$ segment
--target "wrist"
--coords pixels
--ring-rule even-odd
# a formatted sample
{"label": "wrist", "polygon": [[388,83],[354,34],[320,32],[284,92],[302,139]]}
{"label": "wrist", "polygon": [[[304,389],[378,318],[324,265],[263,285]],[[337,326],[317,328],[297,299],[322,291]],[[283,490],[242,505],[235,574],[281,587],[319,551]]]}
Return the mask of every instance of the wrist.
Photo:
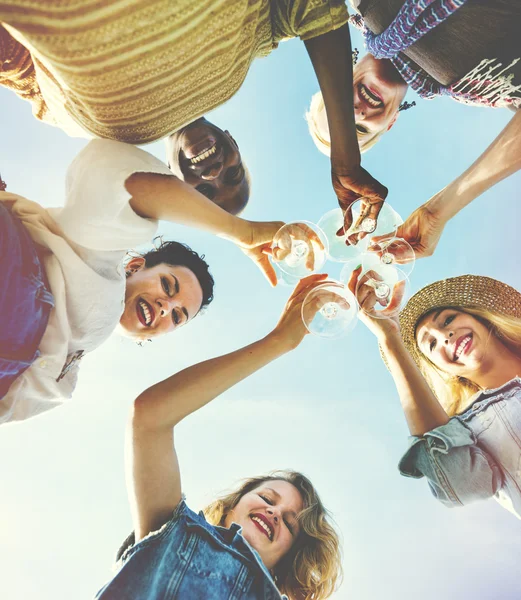
{"label": "wrist", "polygon": [[230,219],[230,225],[226,232],[221,233],[221,237],[239,245],[249,245],[252,236],[251,229],[251,222],[233,215],[229,215]]}
{"label": "wrist", "polygon": [[294,350],[302,341],[303,337],[297,337],[288,335],[282,331],[277,326],[264,338],[268,344],[272,345],[273,349],[277,354],[277,356],[281,356]]}
{"label": "wrist", "polygon": [[403,345],[403,343],[400,332],[397,330],[393,331],[386,331],[377,336],[378,338],[378,342],[385,355],[394,351],[399,347]]}
{"label": "wrist", "polygon": [[451,219],[463,208],[473,200],[478,195],[467,180],[463,176],[458,178],[432,197],[424,206],[430,212],[439,220],[446,224]]}

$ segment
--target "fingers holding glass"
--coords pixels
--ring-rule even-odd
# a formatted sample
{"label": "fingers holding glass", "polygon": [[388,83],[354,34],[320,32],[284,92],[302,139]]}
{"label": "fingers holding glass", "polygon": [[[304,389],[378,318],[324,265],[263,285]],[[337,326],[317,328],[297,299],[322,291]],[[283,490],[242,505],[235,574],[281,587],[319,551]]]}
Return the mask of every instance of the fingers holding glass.
{"label": "fingers holding glass", "polygon": [[306,221],[285,224],[275,235],[271,248],[271,256],[281,270],[288,275],[300,278],[317,271],[323,266],[327,258],[328,244],[325,234],[314,224]]}
{"label": "fingers holding glass", "polygon": [[398,315],[401,306],[408,290],[408,279],[405,273],[398,268],[384,265],[381,265],[362,273],[358,280],[355,292],[356,298],[362,311],[369,316],[376,318],[392,318]]}
{"label": "fingers holding glass", "polygon": [[386,202],[370,202],[363,198],[353,203],[346,212],[344,218],[344,231],[345,243],[355,245],[360,241],[369,235],[381,235],[385,234],[394,235],[403,221],[396,211]]}
{"label": "fingers holding glass", "polygon": [[348,334],[356,324],[358,309],[356,299],[352,293],[344,286],[337,282],[327,282],[312,290],[306,297],[302,306],[302,319],[309,332],[318,336],[330,339],[340,338]]}
{"label": "fingers holding glass", "polygon": [[368,248],[369,252],[363,255],[362,260],[362,264],[364,271],[371,269],[380,265],[390,266],[391,265],[399,265],[400,270],[409,276],[414,267],[415,261],[415,252],[409,243],[403,239],[392,236],[385,238],[379,238],[378,243],[371,242]]}

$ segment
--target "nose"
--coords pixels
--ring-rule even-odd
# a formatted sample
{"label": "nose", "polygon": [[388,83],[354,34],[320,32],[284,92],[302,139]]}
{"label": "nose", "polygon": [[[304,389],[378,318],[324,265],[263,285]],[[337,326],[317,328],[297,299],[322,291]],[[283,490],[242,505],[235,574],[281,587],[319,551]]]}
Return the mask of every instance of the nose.
{"label": "nose", "polygon": [[357,102],[354,106],[354,111],[355,117],[359,120],[364,120],[366,117],[365,109],[358,103]]}
{"label": "nose", "polygon": [[217,179],[220,175],[223,169],[223,162],[218,162],[213,164],[208,167],[201,173],[200,177],[205,180],[209,180],[209,181]]}
{"label": "nose", "polygon": [[452,338],[454,334],[452,333],[454,332],[449,332],[448,336],[445,340],[445,344],[448,344],[450,339],[451,338]]}
{"label": "nose", "polygon": [[276,522],[277,524],[280,519],[280,511],[275,507],[268,507],[267,509],[267,513],[271,515],[273,517],[275,524]]}
{"label": "nose", "polygon": [[167,316],[171,313],[173,308],[175,304],[175,298],[160,298],[156,300],[159,307],[159,312],[161,317]]}

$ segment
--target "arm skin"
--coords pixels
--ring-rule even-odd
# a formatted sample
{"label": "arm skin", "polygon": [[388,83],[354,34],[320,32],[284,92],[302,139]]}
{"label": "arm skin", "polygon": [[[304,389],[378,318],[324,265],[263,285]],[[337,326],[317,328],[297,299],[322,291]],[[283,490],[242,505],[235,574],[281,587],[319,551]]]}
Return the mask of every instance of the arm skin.
{"label": "arm skin", "polygon": [[311,276],[299,282],[289,299],[282,316],[274,330],[264,338],[235,352],[203,362],[188,368],[147,389],[135,400],[127,433],[127,484],[137,542],[168,520],[181,499],[181,486],[179,466],[174,446],[174,428],[188,415],[200,409],[225,391],[277,358],[297,347],[307,333],[301,317],[302,304],[309,291],[324,281],[327,275],[321,274]]}
{"label": "arm skin", "polygon": [[515,115],[495,140],[485,151],[465,172],[428,202],[429,209],[446,222],[472,201],[497,183],[514,173],[521,168],[521,110],[518,110]]}
{"label": "arm skin", "polygon": [[331,144],[331,162],[334,169],[341,175],[344,168],[350,172],[352,168],[359,167],[361,161],[354,119],[353,96],[353,73],[349,27],[347,24],[340,28],[304,42],[314,68],[321,89],[329,125]]}
{"label": "arm skin", "polygon": [[[421,436],[430,431],[449,422],[449,417],[431,390],[417,366],[403,343],[397,318],[391,316],[403,298],[403,289],[394,295],[386,310],[390,313],[388,318],[373,318],[364,312],[371,311],[377,300],[373,289],[363,285],[358,286],[359,280],[363,282],[362,266],[353,271],[348,282],[348,287],[355,296],[363,309],[359,311],[358,315],[360,319],[377,338],[396,386],[411,435]],[[386,312],[382,310],[381,317]]]}
{"label": "arm skin", "polygon": [[[445,226],[449,220],[472,201],[491,187],[521,168],[521,110],[518,110],[507,126],[481,156],[459,177],[425,203],[417,208],[397,230],[396,236],[405,239],[413,248],[417,258],[429,257],[434,253]],[[373,237],[371,249],[378,250],[378,242],[387,236]]]}
{"label": "arm skin", "polygon": [[209,200],[193,188],[174,176],[137,172],[130,176],[125,183],[126,189],[131,194],[130,207],[141,217],[168,221],[195,228],[217,235],[231,241],[240,247],[243,252],[256,263],[273,287],[277,284],[277,275],[265,251],[270,247],[276,232],[283,226],[282,222],[252,222],[230,214]]}
{"label": "arm skin", "polygon": [[349,27],[347,24],[341,28],[305,41],[305,45],[313,65],[321,90],[328,120],[331,142],[331,170],[333,187],[342,210],[347,212],[349,219],[351,215],[348,207],[361,196],[371,207],[373,218],[377,219],[381,204],[388,194],[388,189],[371,176],[362,166],[356,131],[353,102],[353,73]]}
{"label": "arm skin", "polygon": [[399,333],[391,333],[380,339],[380,345],[386,358],[388,366],[395,383],[410,432],[413,436],[421,436],[430,431],[449,422],[449,417],[431,390],[417,366],[405,347]]}
{"label": "arm skin", "polygon": [[225,211],[209,200],[193,188],[174,176],[151,173],[144,173],[138,172],[130,176],[125,183],[126,190],[132,195],[130,206],[141,217],[174,222],[183,225],[197,228],[233,241],[240,241],[247,238],[249,231],[248,222]]}
{"label": "arm skin", "polygon": [[184,418],[207,404],[222,393],[289,350],[274,336],[269,336],[233,353],[206,361],[186,369],[151,387],[135,400],[128,439],[130,443],[127,447],[129,492],[137,542],[166,522],[181,499],[181,482],[178,462],[174,447],[174,427]]}

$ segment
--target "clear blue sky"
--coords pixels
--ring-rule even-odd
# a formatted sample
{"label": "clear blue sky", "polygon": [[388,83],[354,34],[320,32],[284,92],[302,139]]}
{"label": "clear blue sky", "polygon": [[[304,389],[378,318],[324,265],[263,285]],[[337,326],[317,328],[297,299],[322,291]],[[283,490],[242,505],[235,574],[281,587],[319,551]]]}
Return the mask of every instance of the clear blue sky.
{"label": "clear blue sky", "polygon": [[[343,533],[345,581],[335,599],[512,600],[520,598],[519,557],[521,550],[520,522],[492,501],[457,510],[448,510],[433,499],[425,482],[402,478],[395,467],[407,444],[407,430],[392,381],[380,359],[374,337],[359,323],[348,338],[332,342],[308,337],[299,349],[253,376],[180,425],[177,440],[184,490],[194,510],[242,477],[287,467],[304,471],[313,480]],[[123,475],[123,435],[130,403],[145,387],[191,364],[250,343],[273,328],[290,288],[271,289],[248,259],[228,242],[179,227],[162,226],[162,231],[206,254],[217,282],[215,302],[204,315],[179,332],[141,348],[115,335],[84,361],[75,397],[68,405],[28,422],[3,426],[0,433],[0,597],[9,600],[87,600],[110,578],[113,555],[131,528]],[[245,217],[262,220],[317,220],[336,203],[330,186],[328,160],[315,149],[302,116],[317,85],[302,42],[292,40],[253,66],[241,91],[209,117],[236,138],[253,177],[253,196]],[[389,203],[404,217],[465,169],[498,133],[512,115],[507,111],[469,108],[445,99],[425,102],[401,115],[397,126],[363,158],[365,167],[390,188]],[[412,292],[437,279],[468,273],[491,275],[521,289],[521,274],[517,252],[521,178],[519,173],[481,197],[449,224],[434,257],[419,261],[411,277]],[[0,89],[0,169],[11,190],[47,206],[63,204],[66,167],[84,143],[32,119],[29,105]],[[165,157],[161,141],[146,148],[161,158]],[[328,262],[325,271],[338,278],[341,266]]]}

